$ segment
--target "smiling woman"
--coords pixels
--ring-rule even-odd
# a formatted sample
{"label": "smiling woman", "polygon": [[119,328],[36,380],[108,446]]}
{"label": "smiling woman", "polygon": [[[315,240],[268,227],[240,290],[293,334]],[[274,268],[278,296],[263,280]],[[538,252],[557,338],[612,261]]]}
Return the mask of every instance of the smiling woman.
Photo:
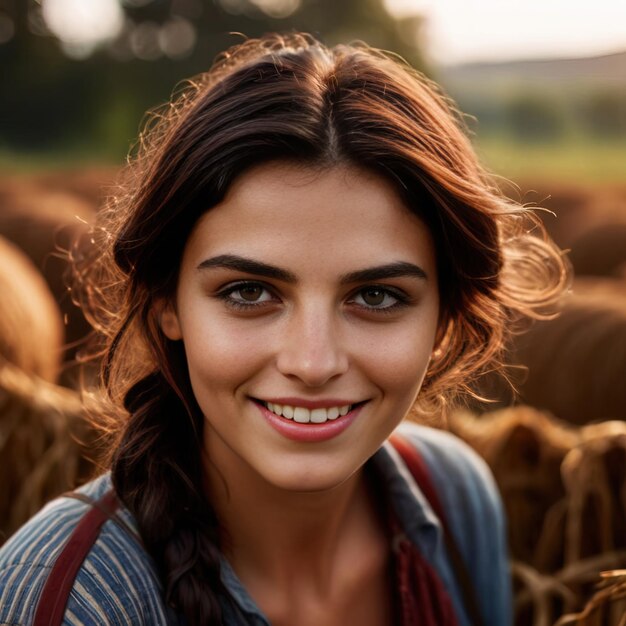
{"label": "smiling woman", "polygon": [[[434,245],[426,225],[408,209],[389,181],[355,166],[314,167],[291,161],[271,161],[248,170],[235,181],[220,204],[203,215],[190,233],[181,262],[176,293],[161,315],[160,325],[168,339],[184,343],[191,387],[205,420],[204,447],[210,460],[205,473],[217,490],[220,484],[217,472],[228,468],[228,483],[233,493],[238,474],[247,485],[259,479],[292,491],[331,489],[345,481],[372,456],[413,405],[432,353],[438,321],[439,303]],[[293,443],[327,442],[312,448]]]}
{"label": "smiling woman", "polygon": [[72,496],[54,501],[7,543],[0,554],[0,623],[202,624],[506,626],[512,617],[502,509],[486,465],[451,435],[419,424],[400,424],[410,414],[436,420],[482,371],[496,368],[508,326],[520,314],[536,314],[556,300],[568,277],[558,252],[551,243],[527,232],[541,229],[528,211],[502,198],[482,171],[447,101],[422,77],[389,56],[364,46],[327,48],[306,35],[268,36],[231,49],[160,118],[128,172],[126,188],[111,204],[94,234],[94,255],[77,268],[87,309],[104,342],[103,381],[118,418],[105,424],[112,435],[111,470]]}

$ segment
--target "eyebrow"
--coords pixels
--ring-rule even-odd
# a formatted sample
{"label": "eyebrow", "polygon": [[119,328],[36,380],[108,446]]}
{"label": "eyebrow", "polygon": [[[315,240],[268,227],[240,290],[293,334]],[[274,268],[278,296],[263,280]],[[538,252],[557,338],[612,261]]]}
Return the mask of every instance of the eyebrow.
{"label": "eyebrow", "polygon": [[[222,268],[235,270],[250,274],[271,278],[289,283],[297,283],[297,277],[294,273],[275,266],[241,256],[224,254],[216,256],[202,261],[196,268],[200,270],[212,268]],[[414,277],[424,280],[428,278],[426,273],[420,266],[407,262],[394,262],[391,263],[355,271],[342,275],[340,279],[340,284],[346,284],[371,281],[383,279],[403,277]]]}
{"label": "eyebrow", "polygon": [[383,279],[405,277],[415,277],[426,281],[428,277],[425,271],[417,265],[407,262],[395,262],[387,264],[364,269],[346,274],[341,277],[341,284],[361,282],[365,282]]}
{"label": "eyebrow", "polygon": [[197,269],[218,268],[232,269],[246,273],[262,276],[279,280],[284,282],[291,283],[297,282],[297,278],[295,274],[284,269],[251,259],[235,255],[221,255],[204,260],[198,265]]}

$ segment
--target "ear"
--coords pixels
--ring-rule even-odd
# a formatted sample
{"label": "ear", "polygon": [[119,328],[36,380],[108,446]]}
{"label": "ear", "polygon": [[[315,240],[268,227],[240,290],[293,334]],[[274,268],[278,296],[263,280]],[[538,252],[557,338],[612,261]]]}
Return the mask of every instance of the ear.
{"label": "ear", "polygon": [[171,340],[178,340],[182,339],[182,332],[177,314],[172,303],[170,302],[160,301],[155,304],[155,310],[160,328],[166,337]]}

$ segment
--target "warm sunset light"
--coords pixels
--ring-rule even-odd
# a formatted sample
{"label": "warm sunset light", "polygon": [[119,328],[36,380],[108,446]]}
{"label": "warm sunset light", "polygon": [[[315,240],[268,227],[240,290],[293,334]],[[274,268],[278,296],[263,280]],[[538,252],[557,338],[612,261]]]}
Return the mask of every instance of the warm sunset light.
{"label": "warm sunset light", "polygon": [[87,3],[83,0],[42,0],[42,7],[43,16],[49,29],[64,43],[75,48],[84,48],[86,53],[100,42],[115,37],[120,31],[123,25],[123,13],[118,0],[91,0]]}
{"label": "warm sunset light", "polygon": [[426,18],[425,39],[429,54],[434,60],[446,63],[459,63],[478,60],[571,56],[584,56],[626,50],[626,2],[622,0],[596,0],[592,3],[581,0],[423,0],[385,0],[385,4],[394,15],[422,14]]}

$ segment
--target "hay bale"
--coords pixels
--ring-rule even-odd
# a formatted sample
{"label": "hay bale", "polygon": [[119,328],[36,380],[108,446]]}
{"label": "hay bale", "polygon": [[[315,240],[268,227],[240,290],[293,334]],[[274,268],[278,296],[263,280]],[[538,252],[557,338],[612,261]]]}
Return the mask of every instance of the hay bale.
{"label": "hay bale", "polygon": [[30,260],[19,248],[0,236],[0,307],[0,358],[16,366],[25,372],[52,382],[56,381],[59,372],[64,332],[60,311],[43,277]]}
{"label": "hay bale", "polygon": [[614,579],[599,591],[595,586],[602,571],[626,569],[626,423],[620,421],[606,422],[580,427],[569,425],[546,413],[527,407],[515,407],[479,416],[460,411],[452,415],[449,422],[451,430],[475,448],[489,464],[500,488],[509,523],[509,535],[515,591],[516,626],[544,626],[572,624],[579,626],[624,626],[625,602],[624,581]]}
{"label": "hay bale", "polygon": [[600,573],[600,581],[597,586],[598,590],[580,612],[562,616],[554,626],[626,626],[626,570],[610,570]]}
{"label": "hay bale", "polygon": [[581,429],[581,442],[567,454],[562,463],[561,471],[568,495],[567,528],[565,566],[593,555],[614,551],[626,551],[626,422],[612,421],[587,426]]}
{"label": "hay bale", "polygon": [[626,223],[607,223],[595,227],[587,231],[578,237],[571,247],[570,257],[576,276],[586,276],[623,277],[626,270]]}
{"label": "hay bale", "polygon": [[509,546],[513,558],[528,564],[538,571],[549,572],[561,567],[564,557],[563,535],[565,528],[565,487],[559,470],[566,454],[580,442],[580,436],[576,429],[546,413],[529,407],[515,407],[484,414],[479,417],[466,413],[454,413],[450,419],[450,429],[478,451],[491,467],[502,495],[508,519],[515,522],[509,524]]}
{"label": "hay bale", "polygon": [[[560,317],[534,323],[527,332],[514,338],[507,362],[524,368],[511,370],[513,381],[518,390],[520,401],[547,411],[575,424],[584,424],[593,420],[626,419],[626,387],[623,383],[626,360],[626,281],[615,279],[576,279],[572,292],[562,299]],[[507,399],[510,395],[507,389],[496,390],[497,396]]]}
{"label": "hay bale", "polygon": [[98,462],[96,437],[85,418],[86,411],[83,401],[75,392],[27,374],[11,364],[3,363],[0,367],[0,545],[47,502],[63,492],[74,488],[90,477]]}
{"label": "hay bale", "polygon": [[43,278],[24,253],[12,244],[0,237],[0,383],[0,543],[50,499],[77,485],[92,465],[87,456],[94,443],[94,436],[83,418],[84,406],[77,394],[54,384],[58,377],[63,339],[63,326],[59,309]]}
{"label": "hay bale", "polygon": [[82,340],[91,329],[79,308],[74,305],[70,296],[67,277],[69,266],[67,253],[74,243],[86,237],[95,215],[96,207],[78,196],[62,191],[41,189],[30,180],[15,180],[10,182],[4,181],[0,185],[0,234],[21,249],[43,275],[61,311],[66,328],[66,340],[73,347],[67,351],[66,359],[72,359],[75,353],[74,344]]}

